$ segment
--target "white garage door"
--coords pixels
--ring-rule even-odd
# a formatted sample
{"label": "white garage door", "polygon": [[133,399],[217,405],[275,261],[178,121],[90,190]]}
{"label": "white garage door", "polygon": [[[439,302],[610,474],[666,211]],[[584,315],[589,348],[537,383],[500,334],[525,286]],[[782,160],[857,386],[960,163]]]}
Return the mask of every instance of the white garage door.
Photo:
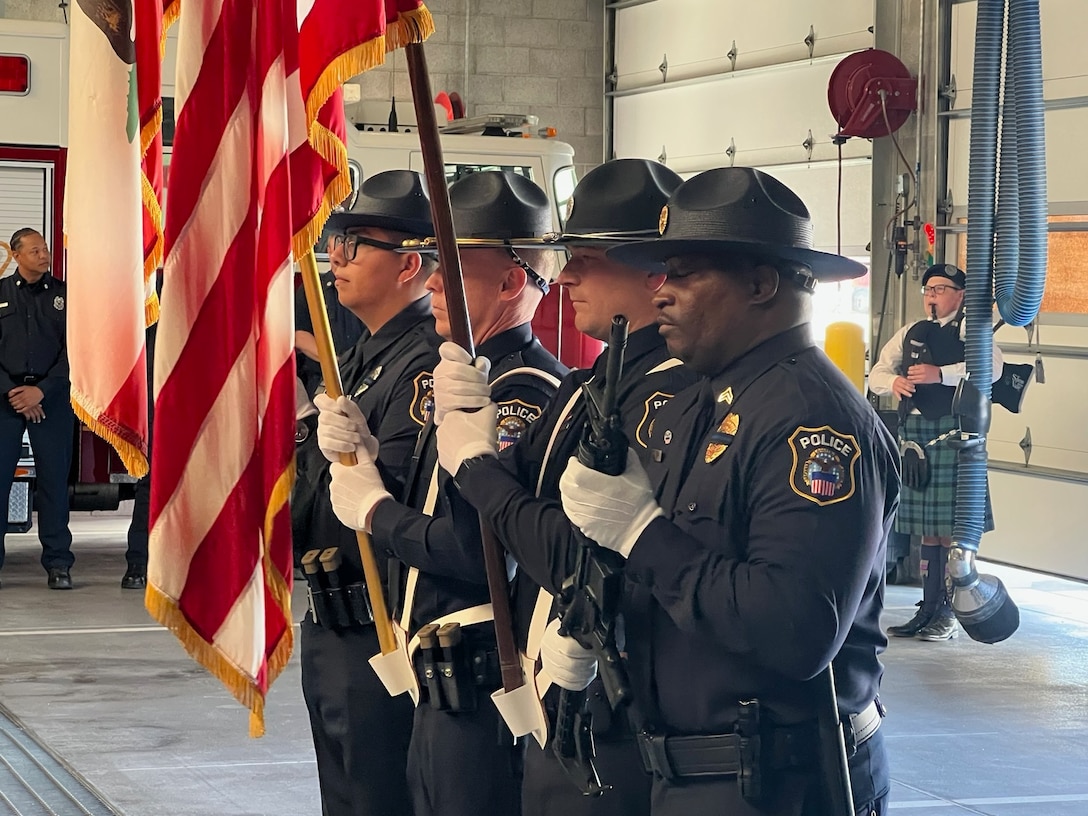
{"label": "white garage door", "polygon": [[35,228],[45,235],[50,235],[52,228],[46,192],[52,189],[52,165],[29,162],[0,162],[0,268],[4,276],[15,272],[15,264],[10,262],[7,242],[15,231],[24,227]]}
{"label": "white garage door", "polygon": [[[636,5],[617,4],[615,34],[616,85],[613,93],[612,144],[614,156],[657,158],[685,177],[703,170],[732,164],[760,168],[779,178],[797,192],[814,215],[816,247],[869,262],[872,150],[869,141],[854,138],[843,146],[841,166],[831,135],[838,129],[825,101],[828,78],[843,55],[873,46],[873,0],[818,4],[801,0],[765,0],[756,6],[739,0],[652,0]],[[837,320],[854,320],[868,333],[868,280],[828,286],[819,299],[817,326]],[[840,171],[842,175],[841,208],[838,193]]]}

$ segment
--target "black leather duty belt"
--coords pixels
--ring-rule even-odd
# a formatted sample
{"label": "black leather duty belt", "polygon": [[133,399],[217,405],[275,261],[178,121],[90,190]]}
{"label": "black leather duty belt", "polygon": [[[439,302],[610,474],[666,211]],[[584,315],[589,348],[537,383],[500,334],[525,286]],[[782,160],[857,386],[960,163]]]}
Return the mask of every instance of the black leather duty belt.
{"label": "black leather duty belt", "polygon": [[[644,769],[666,780],[683,777],[736,776],[744,771],[751,741],[738,734],[671,736],[642,732],[637,737]],[[815,767],[819,753],[819,736],[815,722],[794,726],[774,727],[760,736],[760,762],[766,769],[781,770]],[[861,712],[849,717],[850,727],[845,729],[847,753],[851,755],[879,730],[882,714],[878,703],[874,701]]]}

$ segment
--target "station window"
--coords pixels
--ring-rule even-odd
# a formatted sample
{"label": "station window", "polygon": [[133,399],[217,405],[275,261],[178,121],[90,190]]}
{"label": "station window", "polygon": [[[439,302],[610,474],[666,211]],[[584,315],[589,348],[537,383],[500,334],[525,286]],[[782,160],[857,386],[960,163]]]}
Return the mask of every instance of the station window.
{"label": "station window", "polygon": [[[815,342],[822,347],[828,325],[838,322],[850,322],[858,324],[862,329],[866,347],[870,342],[870,312],[871,274],[867,272],[864,276],[855,279],[832,283],[818,283],[813,296],[812,322]],[[869,258],[866,257],[851,258],[869,268]]]}

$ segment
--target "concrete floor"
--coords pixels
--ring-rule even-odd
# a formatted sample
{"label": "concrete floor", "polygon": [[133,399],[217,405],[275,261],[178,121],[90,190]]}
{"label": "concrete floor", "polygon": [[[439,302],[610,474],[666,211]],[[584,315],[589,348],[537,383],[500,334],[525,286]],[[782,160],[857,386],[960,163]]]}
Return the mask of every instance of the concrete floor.
{"label": "concrete floor", "polygon": [[[267,700],[267,735],[258,741],[247,738],[247,714],[213,679],[188,658],[174,638],[148,618],[141,593],[121,590],[127,520],[123,514],[77,514],[74,521],[76,561],[73,592],[48,592],[34,535],[9,535],[0,600],[0,702],[128,816],[316,816],[320,813],[314,760],[296,655]],[[962,637],[948,643],[895,640],[886,654],[883,698],[890,712],[884,725],[892,754],[894,782],[891,809],[926,816],[966,813],[999,816],[1071,816],[1088,812],[1088,586],[993,565],[986,568],[1001,575],[1022,610],[1021,630],[1010,641],[989,647]],[[913,614],[918,588],[889,586],[887,622],[900,622]]]}

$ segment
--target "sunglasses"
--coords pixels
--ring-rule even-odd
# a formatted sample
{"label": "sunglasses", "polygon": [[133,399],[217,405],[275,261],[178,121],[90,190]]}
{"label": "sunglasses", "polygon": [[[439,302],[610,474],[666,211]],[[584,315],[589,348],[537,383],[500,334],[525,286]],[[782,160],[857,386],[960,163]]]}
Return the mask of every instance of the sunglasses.
{"label": "sunglasses", "polygon": [[331,252],[342,247],[343,254],[345,261],[350,262],[354,260],[360,244],[389,251],[401,249],[401,244],[383,241],[359,234],[343,233],[337,233],[330,236],[328,242],[328,251]]}

